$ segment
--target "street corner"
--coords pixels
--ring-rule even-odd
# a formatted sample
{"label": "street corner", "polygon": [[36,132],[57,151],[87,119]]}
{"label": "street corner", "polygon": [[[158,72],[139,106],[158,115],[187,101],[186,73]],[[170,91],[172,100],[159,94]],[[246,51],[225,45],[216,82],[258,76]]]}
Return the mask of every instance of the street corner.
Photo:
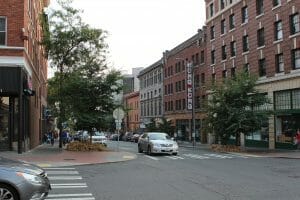
{"label": "street corner", "polygon": [[132,153],[127,152],[126,151],[124,155],[122,155],[122,157],[125,161],[130,160],[136,159],[137,157],[137,155]]}

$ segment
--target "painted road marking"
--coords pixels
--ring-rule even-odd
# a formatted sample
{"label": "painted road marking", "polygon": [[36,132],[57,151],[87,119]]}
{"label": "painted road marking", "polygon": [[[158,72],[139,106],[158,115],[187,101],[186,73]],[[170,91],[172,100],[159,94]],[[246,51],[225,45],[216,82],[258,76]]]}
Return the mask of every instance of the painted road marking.
{"label": "painted road marking", "polygon": [[45,167],[42,169],[49,170],[75,170],[75,168],[71,168],[67,167],[65,168],[51,167]]}
{"label": "painted road marking", "polygon": [[51,198],[56,197],[80,197],[93,196],[92,193],[83,193],[75,194],[71,193],[73,194],[51,194],[53,195],[49,194],[47,198],[50,198],[53,197]]}
{"label": "painted road marking", "polygon": [[185,159],[179,156],[166,156],[167,158],[175,160],[181,159]]}
{"label": "painted road marking", "polygon": [[51,184],[52,189],[60,189],[75,188],[86,188],[88,187],[86,183],[65,183],[61,184]]}
{"label": "painted road marking", "polygon": [[82,180],[82,177],[80,176],[48,176],[49,180]]}
{"label": "painted road marking", "polygon": [[212,157],[221,158],[232,158],[234,157],[222,155],[216,154],[205,154],[203,155]]}
{"label": "painted road marking", "polygon": [[74,198],[70,197],[72,198],[45,198],[48,200],[95,200],[95,198],[93,197],[86,197]]}
{"label": "painted road marking", "polygon": [[56,174],[54,175],[61,174],[65,174],[65,175],[69,174],[70,175],[79,174],[78,171],[47,171],[47,174],[53,175]]}
{"label": "painted road marking", "polygon": [[145,157],[150,158],[150,159],[158,161],[159,159],[151,156],[145,155]]}

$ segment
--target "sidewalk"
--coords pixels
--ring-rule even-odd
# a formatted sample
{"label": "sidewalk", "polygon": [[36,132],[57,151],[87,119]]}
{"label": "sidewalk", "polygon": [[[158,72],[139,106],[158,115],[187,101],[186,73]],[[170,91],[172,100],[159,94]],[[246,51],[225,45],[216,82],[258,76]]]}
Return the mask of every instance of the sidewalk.
{"label": "sidewalk", "polygon": [[24,153],[20,154],[16,152],[12,151],[0,152],[0,156],[5,157],[10,159],[19,160],[36,164],[42,167],[56,167],[77,165],[96,164],[119,162],[131,160],[136,158],[136,155],[131,153],[120,151],[118,152],[114,151],[84,152],[80,152],[68,151],[64,149],[60,149],[56,143],[53,147],[49,144],[42,144],[34,149]]}
{"label": "sidewalk", "polygon": [[[278,149],[274,149],[258,148],[246,147],[244,151],[242,152],[237,153],[235,152],[227,152],[233,154],[246,156],[253,157],[268,157],[277,158],[296,159],[300,159],[300,150],[290,150]],[[194,146],[192,142],[182,141],[177,141],[179,146],[182,147],[189,148],[204,149],[210,151],[211,151],[211,148],[209,144],[202,144],[198,142],[196,142],[196,146],[195,144]]]}

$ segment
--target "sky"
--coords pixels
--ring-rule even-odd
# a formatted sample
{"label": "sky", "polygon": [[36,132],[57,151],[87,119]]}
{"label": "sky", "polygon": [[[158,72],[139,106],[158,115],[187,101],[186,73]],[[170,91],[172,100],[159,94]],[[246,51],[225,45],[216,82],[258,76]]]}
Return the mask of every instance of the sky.
{"label": "sky", "polygon": [[[131,73],[131,68],[142,67],[147,67],[159,60],[165,50],[170,50],[194,35],[204,25],[205,19],[205,0],[73,0],[73,7],[78,8],[83,10],[82,19],[93,27],[102,29],[108,31],[108,37],[105,42],[109,45],[109,53],[107,56],[109,66],[127,73]],[[55,0],[51,0],[50,8],[56,8],[56,4]]]}

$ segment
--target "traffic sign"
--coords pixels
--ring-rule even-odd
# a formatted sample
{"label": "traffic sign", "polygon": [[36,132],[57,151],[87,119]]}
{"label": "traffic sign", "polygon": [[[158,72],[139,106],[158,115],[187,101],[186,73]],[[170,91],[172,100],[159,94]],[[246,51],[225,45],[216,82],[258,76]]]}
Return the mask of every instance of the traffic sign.
{"label": "traffic sign", "polygon": [[114,119],[118,120],[122,120],[123,119],[125,114],[123,110],[120,108],[118,108],[113,111],[113,115]]}

